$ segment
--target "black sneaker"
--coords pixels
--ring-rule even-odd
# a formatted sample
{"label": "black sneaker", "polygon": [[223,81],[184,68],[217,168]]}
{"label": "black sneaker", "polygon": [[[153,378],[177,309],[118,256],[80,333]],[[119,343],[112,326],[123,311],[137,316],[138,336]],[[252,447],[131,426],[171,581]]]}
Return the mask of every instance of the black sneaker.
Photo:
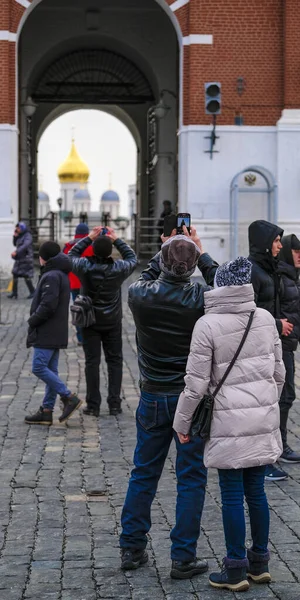
{"label": "black sneaker", "polygon": [[283,452],[280,458],[283,462],[288,463],[300,463],[300,454],[294,451],[286,444],[284,447]]}
{"label": "black sneaker", "polygon": [[8,295],[7,296],[8,299],[16,299],[16,300],[18,299],[18,295],[12,292],[13,293],[11,293]]}
{"label": "black sneaker", "polygon": [[89,408],[87,405],[83,410],[82,412],[83,414],[88,416],[99,417],[100,413],[100,410],[98,409],[93,408]]}
{"label": "black sneaker", "polygon": [[78,398],[75,394],[71,394],[70,396],[66,397],[61,397],[61,399],[63,403],[63,411],[60,417],[59,418],[59,422],[62,423],[66,422],[72,415],[76,410],[78,410],[83,403],[83,401]]}
{"label": "black sneaker", "polygon": [[172,561],[172,566],[170,574],[171,578],[176,579],[188,579],[194,576],[207,572],[208,568],[208,562],[205,560],[203,560],[196,558],[192,561]]}
{"label": "black sneaker", "polygon": [[148,562],[148,553],[144,550],[132,550],[124,547],[121,551],[121,570],[134,570],[138,568],[144,564]]}
{"label": "black sneaker", "polygon": [[[217,588],[222,589],[226,589],[237,592],[246,591],[249,589],[249,583],[247,579],[247,567],[245,566],[238,567],[232,568],[233,567],[228,568],[228,563],[227,565],[224,561],[222,571],[219,573],[211,573],[209,577],[209,582],[211,586]],[[234,561],[242,563],[245,561]]]}
{"label": "black sneaker", "polygon": [[265,473],[265,480],[268,481],[282,481],[288,479],[288,474],[280,468],[275,464],[276,465],[267,465]]}
{"label": "black sneaker", "polygon": [[112,416],[117,416],[117,415],[122,413],[122,408],[119,406],[111,406],[109,409],[109,414]]}
{"label": "black sneaker", "polygon": [[35,414],[31,415],[25,417],[25,423],[30,424],[34,424],[50,426],[53,424],[53,416],[52,412],[46,411],[41,406],[38,411]]}

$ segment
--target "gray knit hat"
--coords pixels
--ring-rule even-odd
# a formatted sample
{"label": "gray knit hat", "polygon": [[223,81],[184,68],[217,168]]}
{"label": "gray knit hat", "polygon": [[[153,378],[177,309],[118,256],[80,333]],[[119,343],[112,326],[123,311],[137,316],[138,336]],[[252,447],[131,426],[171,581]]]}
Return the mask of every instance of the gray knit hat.
{"label": "gray knit hat", "polygon": [[251,279],[252,263],[246,258],[241,256],[236,259],[232,261],[227,262],[222,265],[218,267],[215,277],[215,287],[230,286],[239,286],[251,283]]}
{"label": "gray knit hat", "polygon": [[184,235],[177,235],[168,239],[161,247],[161,268],[163,272],[170,274],[178,278],[189,277],[194,271],[200,256],[200,250],[193,240]]}

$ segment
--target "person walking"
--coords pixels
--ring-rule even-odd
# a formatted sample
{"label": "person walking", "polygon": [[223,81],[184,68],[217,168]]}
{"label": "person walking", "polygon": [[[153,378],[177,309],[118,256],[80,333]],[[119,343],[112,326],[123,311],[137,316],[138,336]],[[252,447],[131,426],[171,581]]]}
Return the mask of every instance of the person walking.
{"label": "person walking", "polygon": [[[278,271],[278,256],[282,246],[281,240],[284,232],[280,227],[264,220],[259,220],[250,224],[248,232],[249,236],[249,245],[250,249],[249,260],[252,264],[252,269],[251,282],[254,288],[255,300],[257,306],[268,310],[276,320],[277,329],[282,339],[290,335],[293,329],[293,324],[289,322],[286,318],[281,318],[280,309],[280,299],[279,295],[280,287],[280,275]],[[280,481],[288,478],[288,474],[277,464],[271,464],[267,466],[265,473],[266,480],[271,481]]]}
{"label": "person walking", "polygon": [[70,290],[68,275],[71,270],[71,262],[60,250],[60,246],[51,240],[42,244],[39,250],[39,259],[41,267],[41,276],[32,303],[28,323],[29,327],[27,341],[27,347],[34,347],[33,355],[32,372],[46,384],[45,394],[42,405],[35,414],[26,416],[24,421],[28,424],[53,425],[53,412],[57,396],[59,395],[63,405],[63,411],[58,421],[65,423],[80,406],[82,402],[75,393],[71,392],[58,376],[59,350],[68,347],[68,325]]}
{"label": "person walking", "polygon": [[[108,401],[110,415],[116,416],[122,412],[121,405],[121,390],[123,361],[122,348],[122,304],[121,287],[124,281],[132,274],[137,264],[137,259],[133,250],[117,236],[113,229],[107,228],[107,234],[103,236],[103,226],[93,228],[89,235],[74,245],[68,255],[72,261],[72,272],[79,277],[84,292],[92,299],[96,317],[95,325],[82,329],[83,345],[85,356],[85,372],[87,389],[86,402],[87,406],[82,410],[85,415],[98,417],[100,413],[101,396],[100,391],[100,376],[101,346],[102,344],[108,371]],[[112,255],[113,245],[120,253],[123,260],[113,260]],[[94,256],[81,258],[83,252],[92,245]]]}
{"label": "person walking", "polygon": [[[190,448],[195,441],[189,435],[193,415],[203,395],[213,392],[225,373],[242,341],[243,345],[225,381],[215,397],[209,440],[205,443],[204,460],[206,467],[218,468],[222,502],[222,514],[227,553],[221,573],[210,573],[209,582],[213,587],[227,589],[238,592],[249,589],[247,576],[257,583],[269,582],[271,578],[268,567],[269,557],[268,545],[269,523],[269,510],[264,488],[265,465],[275,463],[282,451],[282,446],[279,425],[279,406],[278,401],[284,383],[285,371],[282,359],[281,344],[275,322],[269,312],[255,306],[253,287],[250,282],[252,263],[243,257],[238,258],[219,267],[215,277],[215,289],[205,293],[205,316],[198,320],[194,328],[186,371],[185,388],[180,397],[174,420],[174,428],[183,447]],[[245,527],[244,496],[248,505],[251,526],[252,546],[246,553],[245,542],[246,531]]]}
{"label": "person walking", "polygon": [[300,241],[295,234],[282,237],[282,248],[279,254],[279,258],[278,271],[281,277],[280,296],[280,316],[293,325],[293,329],[288,336],[282,336],[283,361],[285,366],[286,372],[285,384],[281,396],[279,403],[280,411],[280,425],[283,447],[283,452],[281,456],[281,460],[286,463],[300,463],[300,453],[291,449],[287,440],[287,424],[289,413],[296,396],[295,389],[295,366],[294,353],[297,349],[298,344],[300,337],[300,284],[299,280],[300,260]]}
{"label": "person walking", "polygon": [[[68,254],[73,247],[80,239],[84,239],[89,233],[89,226],[85,223],[79,223],[76,228],[75,233],[74,239],[66,243],[63,250],[64,254]],[[80,281],[76,275],[72,271],[69,275],[71,294],[73,302],[74,302],[80,292],[81,285]],[[83,341],[82,336],[82,332],[80,327],[76,327],[76,333],[78,345],[81,346]],[[83,252],[82,256],[93,256],[94,252],[92,246],[88,246]]]}
{"label": "person walking", "polygon": [[163,210],[161,213],[156,227],[158,232],[157,245],[158,243],[158,251],[160,250],[162,241],[161,240],[161,235],[163,235],[164,231],[164,218],[169,215],[174,214],[173,212],[172,205],[171,201],[167,200],[164,200],[163,205]]}
{"label": "person walking", "polygon": [[179,396],[184,386],[184,377],[193,328],[197,320],[204,313],[204,288],[200,283],[190,280],[197,264],[207,281],[212,283],[215,265],[210,256],[204,253],[195,229],[191,229],[191,236],[184,227],[185,234],[162,239],[163,243],[161,251],[150,262],[147,269],[143,271],[138,281],[129,287],[129,305],[136,327],[141,394],[136,414],[137,443],[134,455],[134,468],[131,475],[121,518],[122,532],[120,538],[122,570],[135,569],[147,562],[147,535],[151,526],[151,508],[171,443],[174,437],[177,450],[176,468],[177,490],[176,523],[171,533],[172,546],[171,551],[171,577],[175,579],[186,579],[205,572],[208,568],[207,561],[197,558],[196,551],[205,494],[207,475],[203,462],[203,443],[198,437],[187,446],[182,446],[173,431],[173,420]]}
{"label": "person walking", "polygon": [[16,249],[10,256],[15,260],[12,272],[13,276],[13,284],[12,291],[7,297],[11,299],[18,299],[18,278],[24,278],[26,284],[29,292],[28,299],[32,299],[34,294],[35,289],[32,280],[34,276],[34,262],[33,243],[32,236],[26,224],[20,221],[16,226],[13,238],[13,243]]}

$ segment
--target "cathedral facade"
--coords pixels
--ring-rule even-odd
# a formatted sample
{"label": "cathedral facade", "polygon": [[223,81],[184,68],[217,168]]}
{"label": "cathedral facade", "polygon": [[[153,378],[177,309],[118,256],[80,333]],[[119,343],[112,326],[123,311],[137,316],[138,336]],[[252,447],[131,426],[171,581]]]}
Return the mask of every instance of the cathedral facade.
{"label": "cathedral facade", "polygon": [[[300,193],[300,88],[298,82],[300,59],[300,5],[298,0],[221,0],[217,3],[207,0],[101,0],[94,4],[86,0],[2,0],[0,11],[0,59],[2,78],[0,93],[0,162],[1,192],[0,199],[1,255],[4,268],[9,267],[10,239],[14,224],[21,218],[34,219],[37,215],[37,170],[36,151],[41,134],[56,117],[79,107],[98,108],[116,116],[129,128],[136,142],[138,153],[136,196],[136,208],[139,216],[159,215],[163,201],[169,199],[178,210],[190,212],[208,250],[219,260],[238,253],[246,253],[245,231],[250,221],[260,217],[277,221],[289,232],[300,233],[299,197]],[[76,201],[78,208],[89,201],[85,180],[81,181]],[[66,204],[72,193],[72,182],[65,181]]]}

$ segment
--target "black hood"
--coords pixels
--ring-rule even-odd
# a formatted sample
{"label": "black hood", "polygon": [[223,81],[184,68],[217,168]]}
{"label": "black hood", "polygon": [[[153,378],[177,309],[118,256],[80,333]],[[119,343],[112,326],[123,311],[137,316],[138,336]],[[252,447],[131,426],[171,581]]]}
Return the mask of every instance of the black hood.
{"label": "black hood", "polygon": [[68,256],[60,252],[59,254],[52,258],[48,260],[44,267],[42,267],[42,274],[54,270],[59,270],[63,272],[64,273],[68,274],[71,272],[72,268],[72,264]]}
{"label": "black hood", "polygon": [[284,230],[276,225],[264,220],[257,220],[250,224],[248,231],[250,256],[264,268],[274,269],[278,261],[272,255],[272,245],[277,236],[283,237]]}
{"label": "black hood", "polygon": [[289,235],[282,238],[282,246],[283,246],[279,254],[279,260],[288,264],[289,265],[294,267],[294,264],[292,252],[292,241],[293,237],[297,237],[293,234]]}

